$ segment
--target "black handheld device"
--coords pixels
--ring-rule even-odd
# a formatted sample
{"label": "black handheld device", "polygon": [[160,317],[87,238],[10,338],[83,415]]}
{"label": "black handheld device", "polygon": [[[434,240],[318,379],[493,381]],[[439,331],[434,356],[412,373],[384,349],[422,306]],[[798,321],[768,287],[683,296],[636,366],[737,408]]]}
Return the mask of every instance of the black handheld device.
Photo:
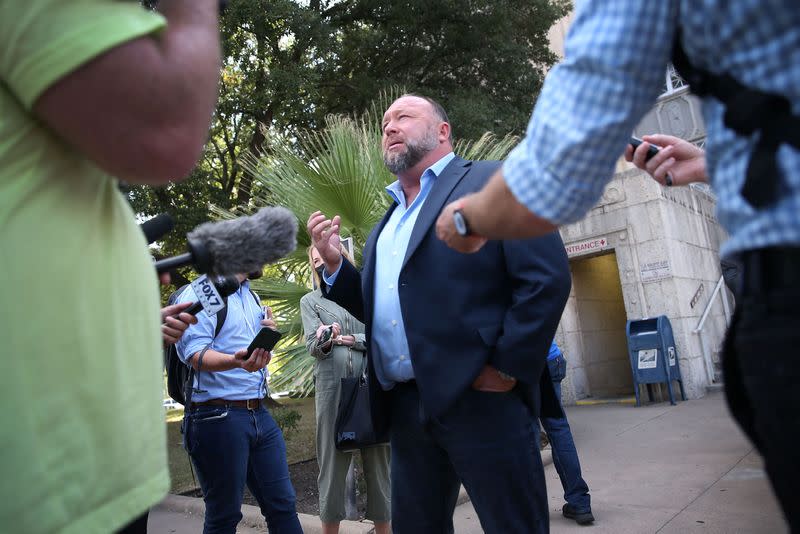
{"label": "black handheld device", "polygon": [[[648,161],[659,152],[660,147],[651,143],[648,149],[647,156],[646,154],[645,160]],[[644,142],[641,139],[631,136],[629,143],[635,149]]]}
{"label": "black handheld device", "polygon": [[332,334],[333,326],[329,325],[322,333],[320,338],[318,342],[318,345],[324,345],[330,341]]}
{"label": "black handheld device", "polygon": [[281,332],[268,327],[264,327],[257,334],[248,347],[247,352],[247,358],[251,356],[253,351],[257,348],[262,348],[268,351],[271,351],[282,336]]}

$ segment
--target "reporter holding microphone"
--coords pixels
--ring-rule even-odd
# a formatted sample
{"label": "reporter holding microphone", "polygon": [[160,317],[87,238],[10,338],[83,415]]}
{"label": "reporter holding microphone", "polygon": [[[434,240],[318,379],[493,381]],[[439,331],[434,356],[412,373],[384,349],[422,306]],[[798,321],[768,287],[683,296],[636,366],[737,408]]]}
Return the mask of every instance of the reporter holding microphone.
{"label": "reporter holding microphone", "polygon": [[169,487],[163,417],[158,293],[155,272],[134,216],[117,187],[116,177],[131,183],[159,185],[187,176],[203,148],[216,99],[220,64],[217,0],[163,0],[157,13],[144,10],[138,2],[30,0],[0,3],[0,186],[0,273],[6,282],[0,302],[0,335],[5,345],[0,376],[0,399],[4,407],[0,420],[0,478],[4,482],[0,500],[0,532],[145,532],[147,509],[162,499]]}

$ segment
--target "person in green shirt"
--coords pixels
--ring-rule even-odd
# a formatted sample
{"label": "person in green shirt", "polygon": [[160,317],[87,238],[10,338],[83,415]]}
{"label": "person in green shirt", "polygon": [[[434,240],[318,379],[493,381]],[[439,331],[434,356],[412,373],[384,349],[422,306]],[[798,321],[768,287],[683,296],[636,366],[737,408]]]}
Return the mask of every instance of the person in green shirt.
{"label": "person in green shirt", "polygon": [[142,235],[114,177],[130,183],[160,185],[187,176],[202,151],[217,96],[220,61],[217,0],[163,0],[158,12],[147,11],[134,1],[90,0],[75,2],[28,0],[0,2],[0,274],[4,282],[0,304],[0,335],[4,348],[0,363],[0,480],[0,532],[55,533],[131,532],[146,529],[146,510],[165,496],[169,487],[163,414],[161,342],[157,278]]}

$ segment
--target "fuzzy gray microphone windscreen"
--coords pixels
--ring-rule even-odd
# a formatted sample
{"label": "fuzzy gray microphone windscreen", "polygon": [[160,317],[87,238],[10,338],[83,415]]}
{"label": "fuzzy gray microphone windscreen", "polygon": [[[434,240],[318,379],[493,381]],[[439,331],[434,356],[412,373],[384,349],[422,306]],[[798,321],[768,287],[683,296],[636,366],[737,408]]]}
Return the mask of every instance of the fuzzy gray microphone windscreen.
{"label": "fuzzy gray microphone windscreen", "polygon": [[292,252],[296,247],[296,239],[298,224],[294,214],[288,209],[281,207],[265,207],[252,215],[224,221],[204,223],[193,230],[187,235],[189,241],[205,247],[212,257],[211,272],[220,275],[226,275],[252,272],[262,269],[264,265],[274,262]]}

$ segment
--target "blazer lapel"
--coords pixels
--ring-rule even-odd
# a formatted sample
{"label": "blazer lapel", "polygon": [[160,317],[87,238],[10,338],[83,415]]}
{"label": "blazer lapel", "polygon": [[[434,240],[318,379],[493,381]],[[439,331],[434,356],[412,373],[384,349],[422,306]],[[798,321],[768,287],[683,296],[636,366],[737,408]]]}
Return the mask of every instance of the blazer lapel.
{"label": "blazer lapel", "polygon": [[429,228],[433,225],[452,191],[471,166],[471,162],[456,156],[436,179],[432,189],[427,198],[415,223],[409,242],[403,264],[403,268],[420,244],[428,232]]}

